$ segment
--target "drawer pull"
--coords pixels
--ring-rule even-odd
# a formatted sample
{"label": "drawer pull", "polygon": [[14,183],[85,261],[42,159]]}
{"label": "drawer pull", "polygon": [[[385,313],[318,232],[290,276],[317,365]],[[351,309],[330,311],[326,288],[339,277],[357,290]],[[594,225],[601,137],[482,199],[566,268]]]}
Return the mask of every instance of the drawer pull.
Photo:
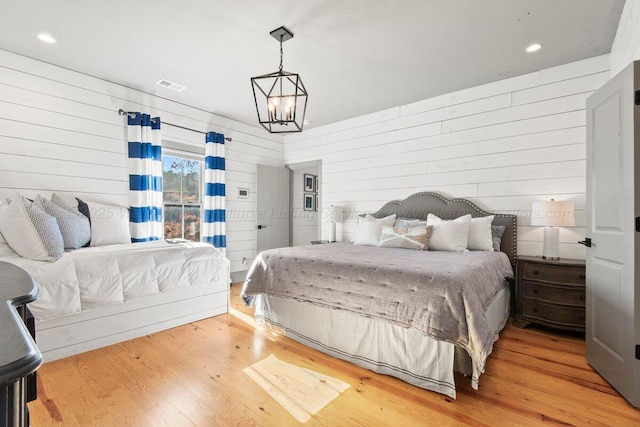
{"label": "drawer pull", "polygon": [[538,275],[539,273],[539,271],[538,270],[534,270],[531,272],[535,275]]}
{"label": "drawer pull", "polygon": [[579,318],[580,321],[585,321],[585,316],[583,315],[582,314]]}
{"label": "drawer pull", "polygon": [[532,291],[534,294],[538,294],[539,292],[539,290],[534,288]]}
{"label": "drawer pull", "polygon": [[580,295],[579,299],[581,300],[579,301],[585,301],[586,299],[585,295]]}
{"label": "drawer pull", "polygon": [[536,307],[535,307],[531,310],[535,313],[538,313],[539,311],[540,310]]}
{"label": "drawer pull", "polygon": [[585,274],[580,274],[579,277],[581,280],[585,280],[586,278]]}

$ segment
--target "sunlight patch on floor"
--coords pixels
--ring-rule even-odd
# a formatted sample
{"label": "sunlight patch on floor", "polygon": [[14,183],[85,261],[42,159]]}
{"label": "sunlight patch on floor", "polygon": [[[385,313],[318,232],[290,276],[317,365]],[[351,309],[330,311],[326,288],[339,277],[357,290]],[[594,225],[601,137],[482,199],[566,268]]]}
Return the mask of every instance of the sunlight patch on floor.
{"label": "sunlight patch on floor", "polygon": [[299,367],[279,360],[273,354],[264,359],[242,370],[293,416],[299,422],[304,423],[349,387],[349,384],[339,380],[308,369]]}

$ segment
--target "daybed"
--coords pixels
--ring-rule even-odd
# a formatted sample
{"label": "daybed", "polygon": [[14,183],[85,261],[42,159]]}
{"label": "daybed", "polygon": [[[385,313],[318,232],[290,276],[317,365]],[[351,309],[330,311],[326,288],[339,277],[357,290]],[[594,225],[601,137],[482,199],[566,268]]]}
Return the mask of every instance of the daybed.
{"label": "daybed", "polygon": [[[92,233],[92,244],[101,239],[103,244],[64,251],[53,259],[30,259],[15,252],[7,242],[14,231],[5,224],[20,215],[17,205],[11,217],[6,216],[8,202],[0,207],[0,225],[5,235],[0,234],[0,260],[12,263],[26,270],[37,282],[40,289],[40,298],[28,305],[36,320],[37,343],[45,361],[49,361],[130,339],[227,312],[230,271],[229,262],[219,250],[206,243],[158,241],[139,243],[108,244],[117,228],[114,224],[103,224],[110,232],[103,235]],[[94,209],[94,226],[99,227],[98,209]],[[27,225],[20,233],[28,233],[29,220],[17,225]],[[25,254],[25,248],[19,247],[21,241],[12,245]],[[22,199],[16,196],[10,206]],[[29,206],[29,202],[24,200],[24,206]],[[76,210],[69,208],[76,216]]]}
{"label": "daybed", "polygon": [[[508,319],[510,304],[509,282],[512,278],[516,251],[516,219],[514,215],[492,214],[463,199],[449,200],[435,193],[417,193],[402,201],[391,201],[371,216],[370,223],[386,221],[404,221],[403,227],[392,228],[400,233],[395,240],[401,244],[387,248],[382,237],[390,230],[384,227],[376,245],[340,243],[269,250],[260,254],[253,264],[243,288],[242,296],[248,304],[255,304],[255,317],[258,322],[284,331],[287,336],[308,346],[380,373],[394,376],[417,386],[455,397],[454,370],[469,376],[475,389],[495,340]],[[490,249],[466,251],[467,243],[456,251],[430,250],[409,250],[404,246],[417,224],[442,245],[443,230],[458,221],[472,223],[467,215],[489,227],[495,241]],[[432,218],[430,214],[447,221],[428,225],[422,220]],[[355,243],[363,240],[359,224]],[[467,225],[467,234],[474,228]]]}

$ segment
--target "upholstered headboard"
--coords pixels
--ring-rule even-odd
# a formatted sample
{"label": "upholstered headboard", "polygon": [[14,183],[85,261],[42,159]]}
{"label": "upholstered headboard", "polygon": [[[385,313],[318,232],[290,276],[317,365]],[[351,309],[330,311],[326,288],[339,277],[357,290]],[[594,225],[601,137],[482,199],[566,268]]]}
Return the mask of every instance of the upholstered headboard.
{"label": "upholstered headboard", "polygon": [[470,214],[475,217],[495,215],[492,225],[502,225],[506,226],[501,243],[501,251],[506,253],[514,267],[517,251],[517,241],[516,237],[517,221],[516,215],[491,213],[483,210],[470,201],[462,198],[448,199],[436,193],[430,192],[420,192],[409,196],[403,200],[396,200],[388,202],[377,211],[371,215],[377,218],[395,214],[399,217],[426,219],[428,214],[431,213],[443,219],[454,219],[463,215]]}

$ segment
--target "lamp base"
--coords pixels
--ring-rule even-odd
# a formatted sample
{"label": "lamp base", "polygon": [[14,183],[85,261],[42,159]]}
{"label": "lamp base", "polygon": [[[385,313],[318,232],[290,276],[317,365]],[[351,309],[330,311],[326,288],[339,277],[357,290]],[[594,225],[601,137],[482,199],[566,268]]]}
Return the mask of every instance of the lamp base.
{"label": "lamp base", "polygon": [[336,240],[336,223],[332,221],[330,224],[330,232],[329,241],[331,242],[335,242]]}
{"label": "lamp base", "polygon": [[544,227],[543,253],[543,259],[554,260],[559,260],[559,229],[556,227]]}

